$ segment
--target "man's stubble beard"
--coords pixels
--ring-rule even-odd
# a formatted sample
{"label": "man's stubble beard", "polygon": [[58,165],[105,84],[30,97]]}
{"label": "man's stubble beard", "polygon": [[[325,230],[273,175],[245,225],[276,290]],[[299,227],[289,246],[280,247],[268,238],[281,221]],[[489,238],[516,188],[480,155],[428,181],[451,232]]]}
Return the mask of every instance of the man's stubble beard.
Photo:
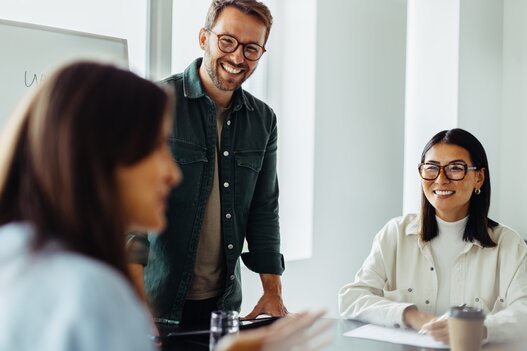
{"label": "man's stubble beard", "polygon": [[210,54],[207,49],[204,56],[204,62],[206,71],[216,88],[223,91],[233,91],[237,89],[251,76],[254,71],[249,72],[249,67],[246,65],[235,65],[231,63],[230,64],[236,67],[241,67],[245,70],[240,80],[228,79],[226,83],[224,79],[220,78],[220,70],[224,70],[219,63],[220,59],[210,60]]}

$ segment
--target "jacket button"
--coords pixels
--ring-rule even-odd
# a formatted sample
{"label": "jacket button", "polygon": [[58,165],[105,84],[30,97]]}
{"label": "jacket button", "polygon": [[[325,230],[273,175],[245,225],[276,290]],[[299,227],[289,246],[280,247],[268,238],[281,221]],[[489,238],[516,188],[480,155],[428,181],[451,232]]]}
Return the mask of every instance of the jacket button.
{"label": "jacket button", "polygon": [[228,182],[224,182],[223,186],[226,188],[228,188],[230,184]]}
{"label": "jacket button", "polygon": [[408,292],[412,292],[414,290],[412,288],[408,288]]}
{"label": "jacket button", "polygon": [[476,297],[475,300],[477,302],[479,302],[479,298]]}
{"label": "jacket button", "polygon": [[228,151],[224,151],[223,154],[225,157],[229,156],[229,152]]}
{"label": "jacket button", "polygon": [[226,213],[225,216],[226,219],[231,219],[232,215],[230,213]]}
{"label": "jacket button", "polygon": [[228,244],[227,247],[229,250],[232,250],[234,246],[233,244]]}
{"label": "jacket button", "polygon": [[433,271],[434,271],[434,267],[430,267],[430,270]]}
{"label": "jacket button", "polygon": [[503,302],[504,302],[504,299],[501,299],[498,301]]}
{"label": "jacket button", "polygon": [[234,275],[230,275],[230,279],[231,281],[235,279],[235,276]]}
{"label": "jacket button", "polygon": [[229,120],[226,121],[227,126],[230,126],[231,125],[231,121]]}
{"label": "jacket button", "polygon": [[425,304],[429,304],[430,302],[431,301],[427,300],[426,299]]}

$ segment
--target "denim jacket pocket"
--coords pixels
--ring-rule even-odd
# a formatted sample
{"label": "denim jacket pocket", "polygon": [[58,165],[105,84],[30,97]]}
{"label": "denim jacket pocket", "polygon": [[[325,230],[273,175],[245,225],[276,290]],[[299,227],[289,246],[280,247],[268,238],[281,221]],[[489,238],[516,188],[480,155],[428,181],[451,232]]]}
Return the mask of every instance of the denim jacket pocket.
{"label": "denim jacket pocket", "polygon": [[197,144],[183,140],[174,138],[171,138],[170,140],[173,155],[178,164],[183,165],[199,162],[208,162],[206,155],[206,148]]}
{"label": "denim jacket pocket", "polygon": [[204,180],[204,175],[208,168],[209,164],[205,148],[199,145],[183,140],[172,138],[171,143],[173,157],[179,166],[183,176],[183,181],[181,185],[172,190],[172,195],[170,199],[171,206],[179,206],[178,210],[183,207],[187,209],[193,208],[198,210],[191,205],[197,203],[201,193]]}
{"label": "denim jacket pocket", "polygon": [[250,208],[251,203],[254,193],[259,174],[262,169],[264,154],[264,150],[260,151],[241,151],[235,152],[235,160],[236,164],[235,175],[235,200],[236,206],[239,210],[246,211]]}
{"label": "denim jacket pocket", "polygon": [[235,153],[236,165],[240,167],[245,167],[250,169],[256,172],[260,172],[262,165],[263,161],[264,151],[239,151]]}

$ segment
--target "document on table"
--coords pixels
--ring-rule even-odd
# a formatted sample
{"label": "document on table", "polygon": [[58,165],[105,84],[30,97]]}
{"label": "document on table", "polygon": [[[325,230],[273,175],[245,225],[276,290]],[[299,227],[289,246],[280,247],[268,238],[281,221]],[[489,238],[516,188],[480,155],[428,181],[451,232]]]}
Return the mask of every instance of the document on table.
{"label": "document on table", "polygon": [[434,340],[430,335],[420,335],[415,331],[407,329],[382,327],[376,325],[368,324],[363,326],[362,326],[345,333],[344,336],[382,341],[386,342],[409,345],[420,347],[443,349],[447,349],[450,347],[441,342]]}

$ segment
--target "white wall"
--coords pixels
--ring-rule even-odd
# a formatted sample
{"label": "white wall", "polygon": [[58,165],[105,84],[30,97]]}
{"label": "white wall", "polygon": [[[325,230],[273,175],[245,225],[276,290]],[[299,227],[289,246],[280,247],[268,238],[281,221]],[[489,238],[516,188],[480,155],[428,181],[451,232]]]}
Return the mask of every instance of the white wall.
{"label": "white wall", "polygon": [[267,101],[277,114],[278,122],[278,169],[280,188],[280,222],[282,247],[287,261],[308,258],[312,255],[313,221],[315,122],[316,37],[316,12],[317,0],[279,0],[272,2],[276,5],[272,8],[274,20],[267,56],[267,65],[268,82]]}
{"label": "white wall", "polygon": [[501,214],[507,209],[499,205],[498,199],[495,195],[501,193],[501,179],[507,179],[507,176],[503,177],[500,157],[499,157],[502,139],[500,131],[502,123],[502,105],[503,33],[503,0],[486,0],[483,7],[480,0],[460,0],[459,50],[458,126],[471,132],[478,138],[485,148],[488,158],[491,178],[492,194],[490,217],[501,222]]}
{"label": "white wall", "polygon": [[173,20],[172,25],[173,29],[172,38],[172,73],[182,72],[194,59],[203,55],[202,51],[199,45],[198,36],[200,28],[204,26],[205,18],[210,2],[209,0],[195,0],[191,1],[185,0],[173,0]]}
{"label": "white wall", "polygon": [[417,169],[423,147],[432,136],[441,130],[453,128],[457,125],[459,22],[459,0],[408,0],[408,4],[406,94],[405,150],[404,169],[404,191],[403,208],[405,213],[418,212],[420,207],[420,182]]}
{"label": "white wall", "polygon": [[499,151],[501,177],[499,181],[500,193],[495,193],[494,199],[498,198],[498,203],[501,210],[499,220],[519,231],[523,237],[527,239],[527,128],[527,2],[523,0],[506,0],[504,4],[503,79],[501,127],[497,132],[501,132],[501,147]]}
{"label": "white wall", "polygon": [[[344,284],[351,281],[370,249],[373,237],[388,219],[402,213],[403,154],[406,29],[406,0],[323,0],[317,2],[317,33],[315,119],[315,173],[313,258],[287,263],[283,279],[285,303],[292,312],[310,308],[327,307],[332,317],[337,315],[337,291]],[[244,271],[244,300],[241,313],[248,313],[262,294],[258,276]]]}

